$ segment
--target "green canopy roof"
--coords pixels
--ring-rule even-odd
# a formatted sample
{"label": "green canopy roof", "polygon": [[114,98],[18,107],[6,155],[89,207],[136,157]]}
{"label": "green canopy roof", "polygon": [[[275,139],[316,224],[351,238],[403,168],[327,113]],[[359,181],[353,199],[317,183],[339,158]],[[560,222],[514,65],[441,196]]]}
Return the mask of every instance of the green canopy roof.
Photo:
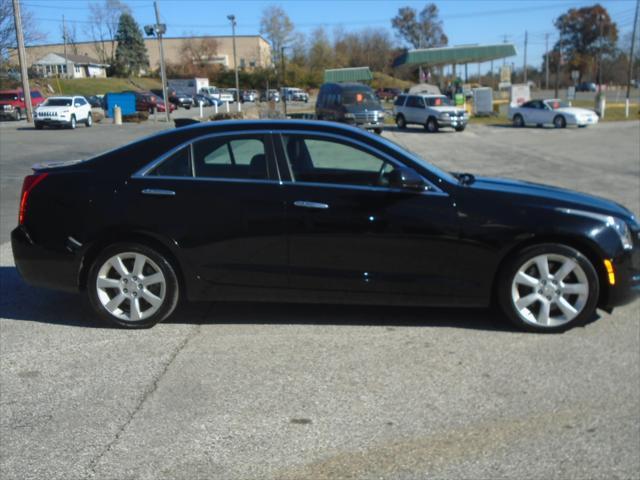
{"label": "green canopy roof", "polygon": [[324,77],[324,83],[333,82],[347,82],[370,81],[374,78],[373,77],[369,67],[356,67],[352,68],[332,69],[325,70]]}
{"label": "green canopy roof", "polygon": [[394,65],[396,67],[403,65],[440,65],[459,64],[483,62],[513,56],[517,54],[514,44],[503,43],[494,45],[471,45],[411,50],[407,52],[395,60]]}

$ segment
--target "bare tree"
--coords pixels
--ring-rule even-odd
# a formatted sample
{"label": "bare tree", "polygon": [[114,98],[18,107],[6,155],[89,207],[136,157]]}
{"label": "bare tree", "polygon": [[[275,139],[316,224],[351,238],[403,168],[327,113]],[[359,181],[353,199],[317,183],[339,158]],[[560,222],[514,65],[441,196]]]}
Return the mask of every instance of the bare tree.
{"label": "bare tree", "polygon": [[410,7],[403,7],[398,10],[398,14],[391,21],[393,29],[396,30],[397,36],[415,48],[429,48],[433,47],[446,46],[448,42],[448,38],[444,33],[442,21],[438,17],[438,7],[434,4],[427,4],[418,14],[414,8]]}
{"label": "bare tree", "polygon": [[115,57],[116,43],[115,39],[118,29],[119,20],[122,13],[131,13],[130,8],[125,4],[119,0],[104,0],[104,3],[95,2],[89,3],[89,23],[85,32],[94,42],[94,48],[96,55],[100,62],[111,65],[115,65]]}
{"label": "bare tree", "polygon": [[64,41],[66,36],[67,52],[78,56],[77,33],[76,23],[66,23],[60,26],[61,35]]}
{"label": "bare tree", "polygon": [[272,60],[274,64],[279,65],[281,49],[286,44],[294,30],[294,25],[284,10],[280,6],[272,5],[267,7],[263,10],[260,25],[260,33],[266,36],[272,47]]}
{"label": "bare tree", "polygon": [[218,42],[213,38],[204,38],[200,39],[194,38],[188,38],[183,40],[181,46],[181,55],[184,59],[197,67],[203,68],[211,63],[211,59],[217,55],[218,51]]}
{"label": "bare tree", "polygon": [[[16,35],[14,21],[14,14],[11,0],[0,0],[0,60],[6,59],[11,49],[16,48]],[[21,11],[23,30],[26,44],[31,44],[46,37],[36,29],[34,20],[31,11],[23,7]]]}

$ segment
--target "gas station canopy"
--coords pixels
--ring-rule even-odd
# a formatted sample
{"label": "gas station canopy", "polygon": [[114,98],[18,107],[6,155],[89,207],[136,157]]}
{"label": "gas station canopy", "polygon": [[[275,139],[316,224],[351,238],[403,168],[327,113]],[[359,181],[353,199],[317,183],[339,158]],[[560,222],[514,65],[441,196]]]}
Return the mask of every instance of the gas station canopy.
{"label": "gas station canopy", "polygon": [[468,45],[452,47],[443,47],[411,50],[405,53],[394,61],[394,67],[398,67],[404,65],[429,65],[434,66],[463,64],[484,62],[517,55],[516,47],[512,44],[506,43],[491,45]]}

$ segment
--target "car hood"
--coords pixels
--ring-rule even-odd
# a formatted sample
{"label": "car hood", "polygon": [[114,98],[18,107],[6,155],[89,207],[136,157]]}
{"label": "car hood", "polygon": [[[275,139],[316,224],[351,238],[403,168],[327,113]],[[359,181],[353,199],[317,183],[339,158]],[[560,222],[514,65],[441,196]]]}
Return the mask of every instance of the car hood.
{"label": "car hood", "polygon": [[559,112],[572,115],[596,115],[594,111],[587,109],[576,107],[562,107],[564,108],[559,108],[554,110],[555,112]]}
{"label": "car hood", "polygon": [[475,177],[475,181],[469,185],[470,189],[489,191],[497,193],[502,193],[509,196],[512,202],[513,196],[532,197],[536,199],[536,204],[556,208],[567,208],[580,209],[615,216],[631,222],[635,221],[632,212],[620,204],[600,197],[552,186],[517,180],[485,177]]}

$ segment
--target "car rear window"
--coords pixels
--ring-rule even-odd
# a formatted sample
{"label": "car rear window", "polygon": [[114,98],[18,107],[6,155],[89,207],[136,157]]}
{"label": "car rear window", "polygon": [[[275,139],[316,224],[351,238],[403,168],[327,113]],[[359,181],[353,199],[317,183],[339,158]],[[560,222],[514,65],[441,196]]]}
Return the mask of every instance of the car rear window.
{"label": "car rear window", "polygon": [[406,97],[405,95],[399,95],[396,100],[395,99],[394,105],[399,106],[403,106],[405,101]]}

